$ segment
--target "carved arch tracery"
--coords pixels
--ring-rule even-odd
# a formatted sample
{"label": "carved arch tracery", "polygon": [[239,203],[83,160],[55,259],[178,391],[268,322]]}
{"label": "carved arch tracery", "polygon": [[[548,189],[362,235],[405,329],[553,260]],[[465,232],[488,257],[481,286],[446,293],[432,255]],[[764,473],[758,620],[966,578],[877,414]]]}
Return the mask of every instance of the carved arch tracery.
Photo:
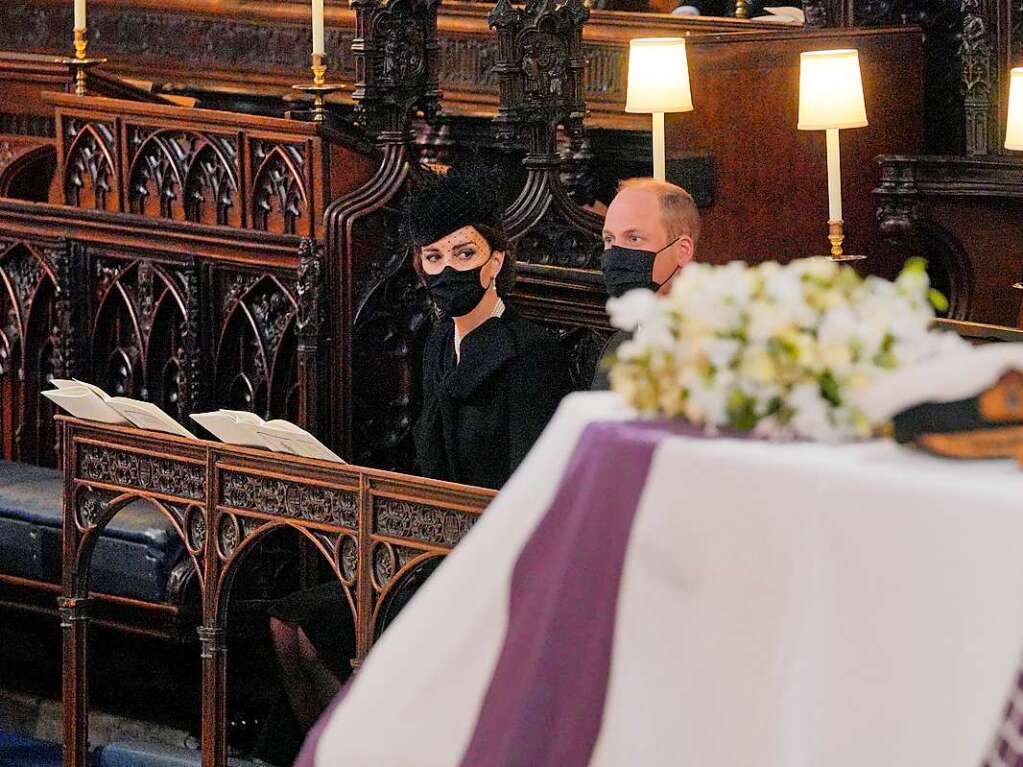
{"label": "carved arch tracery", "polygon": [[249,410],[266,417],[283,417],[297,422],[300,395],[297,379],[297,339],[296,332],[298,304],[291,291],[272,275],[236,275],[227,290],[222,308],[221,330],[217,343],[215,392],[217,401],[230,409]]}
{"label": "carved arch tracery", "polygon": [[115,142],[113,128],[106,123],[96,122],[82,125],[78,120],[68,120],[65,124],[63,140],[67,143],[68,147],[64,154],[63,184],[65,203],[72,206],[114,211],[120,209],[117,197],[117,168],[114,148]]}
{"label": "carved arch tracery", "polygon": [[128,207],[131,212],[146,215],[213,225],[240,226],[242,214],[239,193],[237,150],[232,141],[220,135],[176,130],[153,131],[134,126],[129,133]]}
{"label": "carved arch tracery", "polygon": [[57,277],[50,259],[40,247],[24,242],[0,243],[0,454],[16,460],[29,460],[46,464],[52,463],[55,440],[51,405],[39,393],[51,378],[63,372],[58,353],[60,327],[57,303]]}
{"label": "carved arch tracery", "polygon": [[124,261],[98,257],[94,262],[95,308],[92,312],[92,372],[95,383],[110,394],[137,397],[153,402],[181,420],[188,415],[182,410],[189,400],[185,391],[190,368],[185,340],[187,321],[187,302],[182,277],[165,266],[146,260]]}

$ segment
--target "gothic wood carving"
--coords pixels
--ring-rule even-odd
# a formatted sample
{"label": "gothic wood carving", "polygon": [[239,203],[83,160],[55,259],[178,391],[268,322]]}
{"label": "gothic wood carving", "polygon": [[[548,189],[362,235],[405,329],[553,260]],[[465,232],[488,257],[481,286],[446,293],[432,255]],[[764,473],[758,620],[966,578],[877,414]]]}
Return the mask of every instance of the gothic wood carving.
{"label": "gothic wood carving", "polygon": [[[112,427],[63,418],[66,472],[64,572],[61,608],[66,670],[63,715],[67,765],[85,767],[88,750],[88,692],[85,672],[90,596],[88,580],[93,544],[101,528],[132,500],[142,497],[154,503],[171,518],[195,565],[202,597],[201,655],[203,659],[202,748],[205,762],[226,766],[226,637],[229,601],[247,554],[268,532],[290,526],[311,541],[331,567],[354,614],[357,637],[356,665],[363,659],[379,633],[376,623],[379,606],[394,590],[407,587],[405,575],[424,562],[444,556],[458,542],[492,498],[493,491],[386,473],[351,465],[330,464],[209,442],[186,440],[123,427]],[[394,533],[401,543],[379,537]],[[423,572],[413,588],[429,573]]]}
{"label": "gothic wood carving", "polygon": [[374,157],[371,147],[355,132],[340,133],[311,123],[250,115],[48,93],[45,99],[55,106],[58,138],[57,148],[66,204],[210,226],[223,226],[278,234],[319,238],[323,234],[320,217],[330,199],[362,184],[370,175]]}
{"label": "gothic wood carving", "polygon": [[374,532],[383,536],[411,540],[439,547],[453,547],[471,528],[477,518],[476,514],[459,512],[454,510],[440,510],[409,501],[377,496],[374,500]]}
{"label": "gothic wood carving", "polygon": [[[922,165],[916,158],[892,156],[878,157],[882,177],[880,185],[874,192],[878,207],[877,218],[879,230],[898,262],[886,266],[887,272],[894,272],[908,256],[918,254],[928,259],[928,271],[935,287],[943,292],[949,300],[948,318],[959,320],[985,321],[991,319],[977,316],[973,305],[980,254],[970,255],[960,239],[947,226],[948,222],[939,222],[928,216],[928,200],[961,194],[972,196],[987,194],[995,195],[1009,191],[996,173],[989,173],[985,179],[984,169],[973,170],[971,179],[960,178],[961,187],[956,191],[947,190],[947,173],[959,173],[955,167],[944,167],[940,157]],[[989,285],[989,289],[1005,293],[1009,292],[1007,285]]]}
{"label": "gothic wood carving", "polygon": [[[3,456],[52,464],[56,439],[49,402],[37,395],[51,377],[78,377],[95,383],[109,393],[150,400],[194,431],[189,413],[221,407],[253,410],[266,417],[283,417],[322,433],[323,417],[316,399],[326,361],[318,319],[322,313],[321,264],[311,240],[219,228],[206,239],[199,225],[183,224],[181,229],[144,218],[114,219],[102,212],[2,201],[0,215],[0,387],[0,410],[3,420]],[[58,237],[74,227],[83,238],[61,242]],[[35,231],[31,238],[4,236],[5,232]]]}
{"label": "gothic wood carving", "polygon": [[204,498],[203,466],[185,461],[128,452],[86,443],[78,446],[75,474],[81,479],[182,498],[187,500],[200,501]]}
{"label": "gothic wood carving", "polygon": [[330,388],[333,407],[331,434],[333,443],[359,463],[408,471],[413,466],[409,435],[415,411],[420,353],[426,328],[427,304],[423,289],[409,263],[407,247],[398,238],[401,202],[408,186],[422,171],[411,149],[413,115],[418,111],[428,120],[435,118],[439,97],[438,80],[443,54],[437,43],[437,0],[401,0],[388,4],[373,0],[357,0],[352,6],[356,14],[356,40],[353,46],[357,80],[354,94],[358,118],[376,138],[383,159],[369,183],[334,202],[326,211],[327,245],[326,283],[334,299],[328,319],[329,334],[333,338]]}
{"label": "gothic wood carving", "polygon": [[55,437],[52,426],[52,410],[47,400],[39,395],[56,369],[63,367],[56,330],[58,326],[58,275],[64,244],[23,240],[0,240],[0,455],[8,459],[53,465],[55,455]]}
{"label": "gothic wood carving", "polygon": [[[301,396],[298,363],[298,340],[296,331],[297,309],[294,280],[268,273],[215,270],[219,299],[215,312],[220,318],[216,340],[214,389],[216,401],[229,409],[250,410],[266,418],[282,417],[296,422],[301,421]],[[300,424],[315,428],[315,423]]]}
{"label": "gothic wood carving", "polygon": [[357,528],[358,497],[355,491],[344,492],[333,488],[258,477],[226,470],[221,477],[221,503],[234,509],[250,511],[265,514],[324,523],[353,530]]}
{"label": "gothic wood carving", "polygon": [[[296,23],[291,3],[270,3],[241,17],[215,0],[192,0],[188,9],[144,7],[122,0],[90,9],[90,28],[95,34],[90,50],[112,58],[109,72],[141,67],[166,82],[181,82],[197,71],[215,73],[221,81],[232,82],[237,90],[252,92],[254,73],[277,90],[294,82],[295,73],[308,71],[308,23]],[[415,0],[421,16],[409,27],[405,10],[398,9],[390,19],[382,16],[380,29],[374,30],[360,22],[358,4],[328,6],[327,50],[352,52],[356,55],[331,57],[328,76],[355,85],[355,96],[366,71],[359,69],[360,46],[367,40],[384,53],[389,48],[393,55],[376,58],[376,85],[411,73],[408,92],[429,93],[436,85],[422,89],[412,81],[420,72],[421,59],[428,77],[469,105],[469,112],[479,113],[485,103],[490,110],[498,93],[499,80],[494,68],[498,58],[496,41],[486,34],[488,5],[457,7],[449,15],[441,11],[436,24],[426,17],[438,3]],[[687,19],[665,15],[638,17],[631,13],[595,12],[601,34],[581,47],[590,64],[582,83],[587,101],[601,104],[602,119],[618,120],[625,94],[627,38],[638,36],[683,36],[755,30],[776,34],[776,27],[719,19]],[[63,54],[71,37],[71,8],[58,9],[40,0],[10,0],[0,5],[0,48],[11,50],[41,50]],[[424,38],[418,32],[424,24],[440,32]],[[400,97],[391,103],[400,112]]]}

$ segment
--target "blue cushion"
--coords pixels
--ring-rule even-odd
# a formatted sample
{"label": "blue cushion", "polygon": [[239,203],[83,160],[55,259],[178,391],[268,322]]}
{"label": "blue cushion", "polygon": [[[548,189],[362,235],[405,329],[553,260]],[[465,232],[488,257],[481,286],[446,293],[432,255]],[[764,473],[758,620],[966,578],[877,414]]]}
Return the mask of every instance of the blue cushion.
{"label": "blue cushion", "polygon": [[[0,567],[5,573],[25,578],[54,582],[60,581],[62,506],[63,485],[60,471],[4,461],[0,461]],[[169,520],[147,502],[137,501],[118,512],[100,537],[93,555],[90,584],[93,591],[153,602],[164,601],[170,573],[185,555],[184,547]]]}
{"label": "blue cushion", "polygon": [[[98,750],[96,767],[198,767],[201,763],[200,751],[178,747],[173,747],[131,742],[120,742],[108,745]],[[229,767],[257,767],[257,763],[231,756],[228,761]]]}
{"label": "blue cushion", "polygon": [[0,765],[7,767],[62,767],[62,756],[60,746],[54,743],[40,741],[15,733],[0,731]]}

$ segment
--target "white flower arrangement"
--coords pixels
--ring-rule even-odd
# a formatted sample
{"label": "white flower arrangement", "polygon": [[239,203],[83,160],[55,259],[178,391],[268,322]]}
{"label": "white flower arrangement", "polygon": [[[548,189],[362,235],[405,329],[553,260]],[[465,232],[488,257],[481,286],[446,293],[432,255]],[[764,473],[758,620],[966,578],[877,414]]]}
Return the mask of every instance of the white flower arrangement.
{"label": "white flower arrangement", "polygon": [[783,265],[771,261],[754,266],[735,261],[722,266],[689,264],[676,279],[668,296],[662,298],[647,290],[635,290],[607,303],[613,326],[633,333],[611,361],[610,380],[613,389],[642,414],[683,418],[711,430],[729,428],[774,438],[808,438],[827,442],[868,437],[876,427],[857,404],[857,398],[885,373],[928,358],[961,341],[955,335],[929,330],[935,306],[945,302],[930,286],[922,259],[911,259],[894,282],[875,277],[861,277],[853,269],[823,258],[810,258]]}

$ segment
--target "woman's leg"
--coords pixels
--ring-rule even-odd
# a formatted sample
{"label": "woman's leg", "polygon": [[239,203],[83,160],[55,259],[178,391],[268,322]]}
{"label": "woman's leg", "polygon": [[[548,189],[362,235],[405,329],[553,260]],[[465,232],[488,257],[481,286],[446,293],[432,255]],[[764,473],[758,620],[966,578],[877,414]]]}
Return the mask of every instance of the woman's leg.
{"label": "woman's leg", "polygon": [[270,630],[275,651],[281,671],[281,680],[291,707],[300,726],[306,730],[311,728],[323,710],[323,706],[317,706],[320,695],[319,683],[305,669],[305,660],[306,650],[303,646],[302,641],[312,647],[304,633],[296,626],[271,616],[270,621]]}
{"label": "woman's leg", "polygon": [[299,657],[305,674],[311,682],[316,694],[314,706],[318,706],[318,711],[315,718],[327,707],[340,690],[340,682],[336,672],[329,667],[320,656],[315,647],[308,637],[304,629],[299,627],[297,631]]}

